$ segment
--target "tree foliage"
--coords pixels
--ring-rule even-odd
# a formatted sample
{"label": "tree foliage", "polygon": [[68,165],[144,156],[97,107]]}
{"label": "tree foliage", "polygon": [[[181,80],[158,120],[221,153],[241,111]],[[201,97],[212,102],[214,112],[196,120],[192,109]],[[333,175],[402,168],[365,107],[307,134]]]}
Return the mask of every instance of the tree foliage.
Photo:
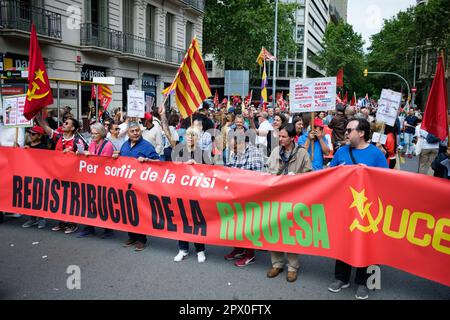
{"label": "tree foliage", "polygon": [[363,83],[364,55],[363,48],[364,42],[361,35],[355,32],[350,24],[341,21],[339,24],[330,23],[327,27],[324,37],[323,42],[324,49],[318,57],[317,62],[326,72],[328,76],[335,76],[340,68],[344,68],[344,91],[348,90],[351,96],[352,92],[356,92],[360,95],[366,91]]}
{"label": "tree foliage", "polygon": [[[225,63],[226,69],[241,70],[258,70],[256,59],[263,45],[273,54],[274,36],[275,6],[274,1],[260,0],[211,0],[206,2],[206,7],[203,25],[204,30],[203,53],[213,53],[219,63]],[[278,49],[277,56],[293,55],[296,49],[296,45],[293,37],[295,24],[294,13],[297,5],[291,4],[278,3]]]}

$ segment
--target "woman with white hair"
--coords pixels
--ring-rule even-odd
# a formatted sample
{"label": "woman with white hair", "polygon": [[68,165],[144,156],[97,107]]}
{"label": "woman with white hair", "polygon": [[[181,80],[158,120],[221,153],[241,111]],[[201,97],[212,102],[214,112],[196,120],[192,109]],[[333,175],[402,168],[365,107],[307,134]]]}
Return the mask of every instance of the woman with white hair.
{"label": "woman with white hair", "polygon": [[[87,156],[93,155],[100,156],[105,156],[110,157],[113,155],[114,147],[112,143],[106,138],[107,134],[107,130],[104,125],[99,122],[96,122],[90,126],[91,132],[91,142],[89,145],[88,150],[83,153]],[[87,226],[76,236],[79,238],[85,237],[91,234],[95,235],[95,228],[92,226]],[[103,233],[100,237],[104,239],[113,235],[113,230],[105,228]]]}
{"label": "woman with white hair", "polygon": [[[195,164],[199,163],[204,164],[212,164],[210,155],[212,153],[208,150],[203,151],[198,142],[201,137],[201,131],[195,127],[191,127],[186,130],[185,138],[185,142],[177,145],[173,148],[172,155],[172,161],[181,162],[185,162],[188,164]],[[174,262],[180,262],[189,254],[189,242],[179,240],[179,252],[174,258]],[[205,251],[205,245],[201,243],[194,243],[196,250],[199,264],[206,261]]]}

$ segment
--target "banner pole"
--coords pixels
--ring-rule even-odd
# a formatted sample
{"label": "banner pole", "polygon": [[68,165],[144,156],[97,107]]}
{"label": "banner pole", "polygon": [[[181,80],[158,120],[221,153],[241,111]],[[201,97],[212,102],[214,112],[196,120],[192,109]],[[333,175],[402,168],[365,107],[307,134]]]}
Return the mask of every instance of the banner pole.
{"label": "banner pole", "polygon": [[[314,147],[315,141],[313,140],[311,144],[311,150],[312,150],[310,158],[311,158],[311,161],[314,161]],[[311,125],[311,130],[312,132],[315,128],[314,127],[314,114],[316,113],[312,112],[311,113],[311,122],[310,127]]]}
{"label": "banner pole", "polygon": [[17,147],[18,145],[18,129],[20,128],[16,127],[15,130],[16,128],[15,133],[15,138],[14,147]]}

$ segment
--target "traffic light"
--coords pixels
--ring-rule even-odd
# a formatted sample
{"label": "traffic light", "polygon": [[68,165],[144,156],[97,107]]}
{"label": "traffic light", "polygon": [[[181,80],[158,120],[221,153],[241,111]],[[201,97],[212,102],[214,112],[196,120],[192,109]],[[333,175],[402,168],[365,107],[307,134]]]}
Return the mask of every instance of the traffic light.
{"label": "traffic light", "polygon": [[368,69],[364,69],[364,77],[367,77],[368,75]]}

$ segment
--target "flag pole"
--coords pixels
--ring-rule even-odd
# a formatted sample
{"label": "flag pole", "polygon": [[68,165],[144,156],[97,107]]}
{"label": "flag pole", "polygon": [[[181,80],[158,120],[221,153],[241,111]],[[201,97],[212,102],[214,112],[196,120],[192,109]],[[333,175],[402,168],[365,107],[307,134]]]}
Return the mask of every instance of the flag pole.
{"label": "flag pole", "polygon": [[[444,68],[444,74],[445,72],[445,49],[443,48],[441,48],[440,52],[440,56],[441,56]],[[450,148],[450,131],[449,129],[447,143],[447,148]],[[449,111],[447,108],[446,112],[447,116],[447,125],[448,127],[449,119]]]}

